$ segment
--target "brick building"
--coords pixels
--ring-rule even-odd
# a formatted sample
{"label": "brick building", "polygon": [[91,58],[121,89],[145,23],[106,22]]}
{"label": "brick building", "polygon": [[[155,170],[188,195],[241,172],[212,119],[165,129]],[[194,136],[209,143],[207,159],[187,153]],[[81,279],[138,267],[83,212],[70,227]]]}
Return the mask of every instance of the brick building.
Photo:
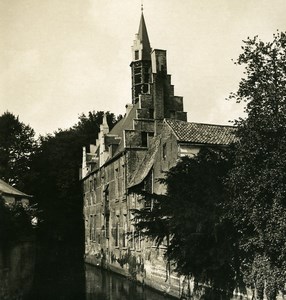
{"label": "brick building", "polygon": [[183,278],[177,276],[169,271],[163,258],[164,247],[157,248],[153,246],[152,241],[135,237],[131,209],[150,206],[136,191],[142,189],[159,194],[165,192],[165,187],[159,184],[157,179],[162,177],[164,172],[176,164],[177,160],[184,155],[196,155],[202,146],[222,147],[233,141],[233,128],[229,126],[212,125],[187,122],[187,115],[183,108],[183,98],[174,94],[174,87],[171,82],[171,76],[167,71],[167,59],[165,50],[151,49],[143,14],[142,12],[139,28],[132,47],[131,77],[132,81],[132,104],[127,104],[125,116],[109,131],[105,116],[101,126],[99,136],[95,145],[91,145],[88,153],[83,148],[82,177],[84,196],[85,242],[85,254],[86,262],[102,266],[135,279],[160,290],[176,296],[180,295],[184,286]]}

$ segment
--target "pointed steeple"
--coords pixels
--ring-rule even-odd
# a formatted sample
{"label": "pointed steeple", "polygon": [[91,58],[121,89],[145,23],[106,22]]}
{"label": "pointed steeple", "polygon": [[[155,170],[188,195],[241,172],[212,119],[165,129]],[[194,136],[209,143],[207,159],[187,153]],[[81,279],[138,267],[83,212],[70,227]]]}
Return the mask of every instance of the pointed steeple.
{"label": "pointed steeple", "polygon": [[142,10],[141,16],[139,28],[138,33],[138,38],[140,41],[142,45],[142,60],[146,59],[150,59],[151,48],[149,39],[147,29],[145,22],[143,11]]}
{"label": "pointed steeple", "polygon": [[146,94],[150,92],[151,65],[151,48],[146,26],[144,17],[143,12],[143,6],[141,9],[141,16],[138,33],[136,34],[133,42],[132,51],[132,61],[130,65],[132,72],[132,104],[137,103],[139,99],[139,95]]}

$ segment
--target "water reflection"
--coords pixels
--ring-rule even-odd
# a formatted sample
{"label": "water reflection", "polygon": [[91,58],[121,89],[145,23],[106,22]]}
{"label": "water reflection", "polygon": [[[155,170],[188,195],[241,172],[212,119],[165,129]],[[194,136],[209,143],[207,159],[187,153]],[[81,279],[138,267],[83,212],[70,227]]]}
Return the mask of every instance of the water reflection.
{"label": "water reflection", "polygon": [[123,277],[108,271],[102,270],[93,266],[86,265],[86,300],[170,300],[175,298],[165,296],[152,290],[147,287],[144,287],[126,279]]}
{"label": "water reflection", "polygon": [[65,244],[62,248],[57,245],[51,244],[49,248],[47,245],[38,248],[38,252],[34,280],[34,286],[28,299],[33,300],[85,300],[85,273],[84,264],[81,251],[76,252],[73,246],[67,247]]}

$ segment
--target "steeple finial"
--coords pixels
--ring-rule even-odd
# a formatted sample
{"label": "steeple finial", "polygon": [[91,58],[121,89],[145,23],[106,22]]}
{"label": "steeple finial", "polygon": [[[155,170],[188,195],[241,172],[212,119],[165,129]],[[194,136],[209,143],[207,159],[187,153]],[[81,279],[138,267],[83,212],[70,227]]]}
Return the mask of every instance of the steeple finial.
{"label": "steeple finial", "polygon": [[143,5],[143,0],[141,0],[141,12],[143,13],[144,8]]}

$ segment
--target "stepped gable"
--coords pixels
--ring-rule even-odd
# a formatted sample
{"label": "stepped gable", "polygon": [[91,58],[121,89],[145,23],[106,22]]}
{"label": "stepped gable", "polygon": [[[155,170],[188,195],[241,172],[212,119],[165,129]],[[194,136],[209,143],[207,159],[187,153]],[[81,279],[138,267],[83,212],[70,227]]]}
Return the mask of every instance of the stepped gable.
{"label": "stepped gable", "polygon": [[197,123],[181,121],[173,119],[165,119],[165,123],[172,129],[179,142],[185,142],[197,144],[222,145],[228,145],[236,141],[235,132],[236,128],[232,126]]}

